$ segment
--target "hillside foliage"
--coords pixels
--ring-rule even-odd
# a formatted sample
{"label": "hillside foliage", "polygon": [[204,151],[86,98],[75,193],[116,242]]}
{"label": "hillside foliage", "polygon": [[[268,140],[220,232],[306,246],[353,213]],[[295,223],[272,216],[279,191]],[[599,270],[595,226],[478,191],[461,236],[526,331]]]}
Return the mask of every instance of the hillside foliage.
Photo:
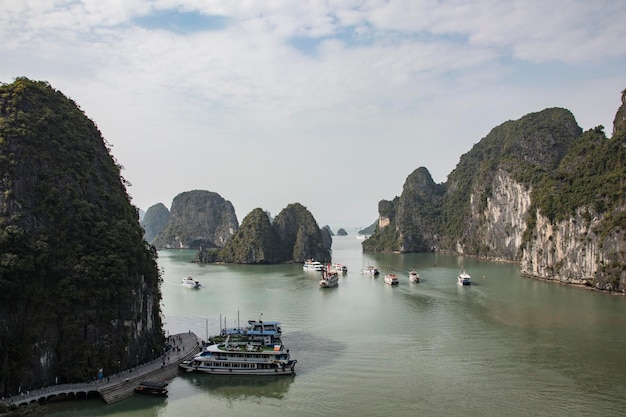
{"label": "hillside foliage", "polygon": [[118,164],[114,161],[99,131],[74,102],[55,90],[47,83],[18,78],[14,83],[0,86],[0,226],[0,395],[16,394],[19,386],[25,391],[58,382],[86,381],[94,378],[101,367],[108,374],[129,366],[139,357],[147,357],[151,349],[162,350],[164,341],[160,315],[160,277],[156,262],[157,252],[145,243],[136,208],[131,205]]}

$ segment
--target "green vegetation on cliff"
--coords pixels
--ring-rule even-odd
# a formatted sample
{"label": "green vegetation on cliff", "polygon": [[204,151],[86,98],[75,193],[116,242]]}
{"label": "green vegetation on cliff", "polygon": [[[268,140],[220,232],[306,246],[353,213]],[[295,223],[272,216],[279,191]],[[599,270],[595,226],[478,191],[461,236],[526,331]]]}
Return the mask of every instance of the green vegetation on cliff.
{"label": "green vegetation on cliff", "polygon": [[[585,207],[591,210],[586,213],[589,219],[596,213],[601,214],[614,211],[617,207],[625,205],[626,179],[626,133],[619,133],[610,139],[606,138],[602,125],[584,133],[571,146],[556,170],[543,176],[533,189],[532,199],[535,206],[540,212],[554,223],[574,216],[579,208]],[[617,215],[609,218],[603,229],[608,230],[620,225],[625,225],[626,216]]]}
{"label": "green vegetation on cliff", "polygon": [[220,251],[219,256],[224,262],[231,263],[277,263],[283,261],[280,251],[279,239],[271,224],[267,213],[260,208],[256,208],[244,218],[238,231],[227,244],[224,249]]}
{"label": "green vegetation on cliff", "polygon": [[293,203],[284,208],[275,218],[272,225],[280,240],[282,257],[287,261],[304,262],[307,258],[312,258],[322,262],[331,262],[330,247],[328,240],[330,236],[327,230],[325,236],[312,215],[307,208],[298,203]]}
{"label": "green vegetation on cliff", "polygon": [[0,232],[0,394],[5,396],[32,389],[58,382],[91,381],[102,367],[107,375],[130,366],[138,359],[148,359],[153,351],[161,351],[164,341],[160,313],[160,277],[156,262],[156,251],[145,243],[136,208],[131,205],[120,175],[120,168],[111,157],[99,131],[74,102],[45,83],[18,78],[14,83],[0,86]]}
{"label": "green vegetation on cliff", "polygon": [[152,244],[155,239],[168,224],[170,216],[169,210],[161,202],[150,207],[147,211],[141,222],[141,224],[145,229],[144,237],[148,243]]}
{"label": "green vegetation on cliff", "polygon": [[[524,184],[531,186],[557,167],[572,142],[582,133],[573,116],[567,109],[552,108],[529,114],[516,121],[508,121],[495,128],[466,154],[462,156],[459,163],[449,176],[446,185],[447,189],[441,210],[442,214],[439,232],[442,237],[440,246],[452,249],[459,241],[467,252],[479,255],[486,255],[479,231],[485,225],[474,222],[474,214],[486,210],[487,200],[492,194],[491,184],[498,171],[503,170],[511,174]],[[469,198],[473,195],[480,197],[472,203]]]}
{"label": "green vegetation on cliff", "polygon": [[434,247],[454,251],[461,245],[466,253],[488,256],[489,247],[482,242],[484,225],[477,214],[485,211],[488,200],[492,194],[491,184],[500,170],[506,171],[529,187],[543,180],[547,174],[555,170],[575,139],[582,133],[570,111],[558,108],[552,108],[535,113],[531,113],[516,121],[508,121],[495,128],[469,151],[461,157],[459,163],[449,176],[446,184],[435,184],[425,168],[419,168],[407,178],[401,196],[391,201],[382,200],[379,204],[379,217],[389,219],[389,225],[377,230],[375,234],[363,243],[364,250],[418,252],[430,250]]}
{"label": "green vegetation on cliff", "polygon": [[214,262],[221,261],[229,263],[243,263],[247,264],[268,263],[301,262],[309,258],[313,258],[322,262],[331,262],[330,249],[332,239],[327,229],[320,229],[312,215],[305,207],[298,203],[289,205],[278,214],[271,223],[268,213],[259,208],[255,209],[245,217],[239,229],[222,250],[211,250],[201,247],[196,257],[196,262]]}
{"label": "green vegetation on cliff", "polygon": [[238,230],[239,225],[233,205],[217,193],[205,190],[193,190],[178,194],[173,200],[167,224],[158,234],[153,243],[158,249],[169,248],[223,248],[231,237]]}

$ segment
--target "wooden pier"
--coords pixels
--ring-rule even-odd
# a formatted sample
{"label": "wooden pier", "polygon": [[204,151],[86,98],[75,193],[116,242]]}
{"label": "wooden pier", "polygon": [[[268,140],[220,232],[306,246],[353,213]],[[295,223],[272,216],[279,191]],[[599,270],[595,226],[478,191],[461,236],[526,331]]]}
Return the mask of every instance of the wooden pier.
{"label": "wooden pier", "polygon": [[48,401],[84,398],[99,395],[108,405],[127,398],[134,394],[134,390],[141,381],[151,381],[166,382],[175,378],[179,371],[179,364],[183,361],[191,358],[200,351],[199,339],[194,333],[190,332],[168,336],[174,343],[174,349],[162,357],[129,370],[107,377],[95,382],[72,384],[61,384],[27,392],[2,400],[9,404],[17,406],[26,405],[30,403],[44,403]]}

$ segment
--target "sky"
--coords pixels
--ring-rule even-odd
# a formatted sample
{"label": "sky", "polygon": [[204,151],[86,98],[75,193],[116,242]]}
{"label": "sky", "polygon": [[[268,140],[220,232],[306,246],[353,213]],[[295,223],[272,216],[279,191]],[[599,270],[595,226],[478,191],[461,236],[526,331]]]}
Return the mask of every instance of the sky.
{"label": "sky", "polygon": [[378,219],[378,201],[399,196],[406,178],[417,168],[426,166],[436,183],[442,183],[466,153],[497,125],[554,106],[570,110],[584,131],[602,124],[608,137],[626,82],[626,0],[64,0],[0,0],[0,82],[9,83],[22,76],[47,82],[73,100],[100,129],[127,182],[132,203],[143,211],[160,202],[169,209],[176,194],[197,189],[216,192],[234,205],[239,222],[257,206],[275,215],[292,202],[307,207],[319,224],[337,228],[366,227]]}

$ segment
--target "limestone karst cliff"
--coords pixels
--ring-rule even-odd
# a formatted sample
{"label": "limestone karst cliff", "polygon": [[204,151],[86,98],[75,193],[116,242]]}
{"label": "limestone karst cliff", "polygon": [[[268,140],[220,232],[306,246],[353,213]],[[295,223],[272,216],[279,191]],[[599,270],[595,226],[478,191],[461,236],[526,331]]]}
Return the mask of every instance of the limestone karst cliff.
{"label": "limestone karst cliff", "polygon": [[133,366],[137,360],[148,360],[153,352],[162,352],[164,345],[160,305],[160,277],[156,262],[156,253],[144,240],[137,209],[131,205],[118,165],[110,155],[100,132],[75,103],[46,83],[19,78],[14,83],[0,86],[0,272],[0,395],[5,396],[53,384],[94,380],[101,368],[105,376]]}
{"label": "limestone karst cliff", "polygon": [[414,252],[434,249],[494,259],[520,262],[522,272],[530,276],[562,282],[589,285],[602,289],[626,291],[624,231],[626,227],[626,153],[625,110],[623,102],[615,117],[613,137],[607,139],[601,126],[583,133],[570,111],[554,108],[527,115],[516,121],[509,121],[495,128],[464,156],[444,184],[434,184],[426,168],[419,168],[409,176],[400,196],[391,201],[383,200],[379,203],[379,219],[375,234],[363,243],[364,250]]}
{"label": "limestone karst cliff", "polygon": [[257,208],[247,215],[244,219],[238,231],[219,254],[219,259],[224,262],[231,263],[259,264],[264,263],[271,264],[283,262],[285,260],[281,252],[281,246],[279,242],[279,238],[272,226],[268,215],[262,208]]}
{"label": "limestone karst cliff", "polygon": [[148,243],[152,244],[156,238],[166,227],[169,222],[170,216],[169,210],[162,203],[158,203],[150,207],[149,207],[140,223],[145,230],[144,237]]}
{"label": "limestone karst cliff", "polygon": [[284,208],[275,218],[272,225],[280,240],[281,250],[285,257],[290,260],[296,262],[303,262],[307,259],[312,258],[322,262],[331,262],[331,256],[330,249],[332,245],[332,239],[329,232],[320,229],[315,219],[308,209],[299,203],[293,203]]}
{"label": "limestone karst cliff", "polygon": [[331,262],[330,248],[332,244],[332,238],[328,229],[320,229],[311,213],[305,207],[298,203],[294,203],[289,205],[284,209],[272,220],[268,214],[260,208],[255,209],[245,217],[239,229],[222,250],[211,250],[201,247],[196,257],[197,262],[217,262],[254,264],[271,263],[302,262],[306,259],[311,258],[325,262]]}
{"label": "limestone karst cliff", "polygon": [[158,249],[175,248],[197,249],[201,246],[207,248],[223,248],[238,229],[239,225],[233,205],[217,193],[204,190],[194,190],[179,194],[173,199],[168,222],[164,229],[154,238],[154,244]]}

